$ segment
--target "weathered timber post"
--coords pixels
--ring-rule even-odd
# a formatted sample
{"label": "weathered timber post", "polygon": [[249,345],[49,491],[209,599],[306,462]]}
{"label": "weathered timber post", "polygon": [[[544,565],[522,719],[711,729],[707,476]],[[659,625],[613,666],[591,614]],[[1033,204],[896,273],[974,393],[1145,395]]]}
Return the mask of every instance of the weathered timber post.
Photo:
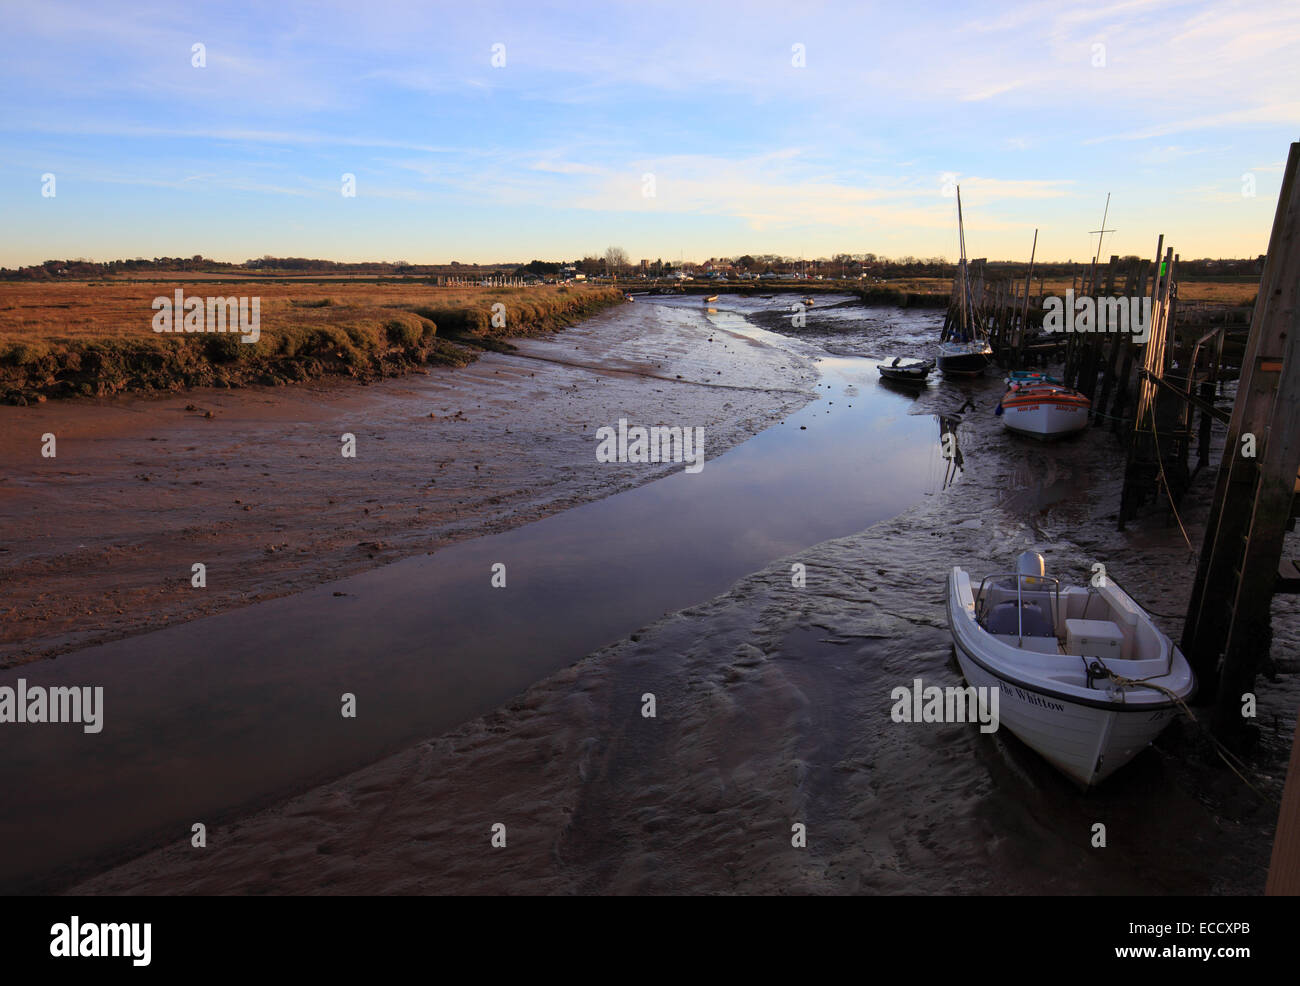
{"label": "weathered timber post", "polygon": [[[1290,515],[1300,457],[1300,180],[1300,144],[1292,144],[1279,200],[1219,472],[1181,642],[1200,679],[1202,701],[1214,702],[1213,727],[1228,739],[1246,731],[1241,712],[1242,695],[1253,690],[1255,675],[1271,644],[1270,612],[1286,526]],[[1253,443],[1255,455],[1243,454]]]}
{"label": "weathered timber post", "polygon": [[1265,890],[1265,896],[1300,896],[1300,725],[1298,725],[1292,747],[1274,841]]}

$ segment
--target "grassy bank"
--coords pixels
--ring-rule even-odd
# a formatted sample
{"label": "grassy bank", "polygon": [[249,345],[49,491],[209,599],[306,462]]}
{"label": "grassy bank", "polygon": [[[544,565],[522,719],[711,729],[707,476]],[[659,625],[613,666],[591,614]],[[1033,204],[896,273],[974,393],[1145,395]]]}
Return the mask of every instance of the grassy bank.
{"label": "grassy bank", "polygon": [[864,302],[868,304],[896,305],[900,307],[913,307],[944,308],[949,304],[950,292],[918,291],[884,285],[875,285],[861,289],[858,293]]}
{"label": "grassy bank", "polygon": [[485,350],[509,350],[508,337],[554,332],[623,299],[622,290],[606,287],[436,288],[421,284],[275,284],[239,282],[185,289],[185,295],[260,298],[260,334],[255,342],[244,343],[236,333],[157,333],[152,327],[155,297],[174,298],[176,282],[83,282],[79,283],[0,285],[0,398],[11,404],[25,404],[50,397],[110,395],[126,391],[166,391],[198,386],[277,385],[335,375],[368,380],[397,375],[425,365],[466,365]]}

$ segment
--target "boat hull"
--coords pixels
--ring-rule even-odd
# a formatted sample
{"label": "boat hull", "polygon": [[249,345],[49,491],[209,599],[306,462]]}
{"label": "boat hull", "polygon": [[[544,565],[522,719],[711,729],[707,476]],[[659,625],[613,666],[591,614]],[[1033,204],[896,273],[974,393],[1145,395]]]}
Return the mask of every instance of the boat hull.
{"label": "boat hull", "polygon": [[962,673],[969,686],[999,689],[999,723],[1083,789],[1100,783],[1133,759],[1163,731],[1178,713],[1172,703],[1159,706],[1122,707],[1107,702],[1103,707],[1085,706],[1065,697],[1001,677],[958,644],[954,646]]}
{"label": "boat hull", "polygon": [[925,383],[930,372],[934,367],[934,363],[930,361],[914,361],[903,362],[900,357],[891,362],[886,361],[878,364],[877,368],[881,377],[889,381],[921,385]]}
{"label": "boat hull", "polygon": [[[968,575],[957,567],[948,574],[947,617],[960,670],[970,687],[998,689],[998,728],[1005,727],[1084,790],[1099,783],[1127,764],[1166,728],[1196,691],[1195,676],[1183,656],[1126,594],[1112,584],[1100,590],[1133,614],[1132,633],[1160,646],[1153,656],[1140,660],[1110,659],[1147,684],[1139,686],[1101,685],[1080,674],[1080,665],[1095,660],[1059,651],[1016,647],[982,629],[975,616],[974,588]],[[1152,674],[1151,664],[1168,671]],[[1057,598],[1068,602],[1068,591]]]}
{"label": "boat hull", "polygon": [[992,350],[986,346],[956,344],[940,346],[937,361],[940,371],[946,376],[977,376],[982,374],[992,359]]}
{"label": "boat hull", "polygon": [[907,383],[921,385],[926,383],[928,376],[929,370],[912,372],[893,370],[881,367],[879,371],[881,377],[892,382]]}
{"label": "boat hull", "polygon": [[1004,396],[1002,403],[1004,427],[1012,431],[1038,437],[1056,437],[1081,431],[1087,427],[1091,403],[1083,396],[1070,392],[1056,391],[1045,393],[1035,393],[1031,390],[1022,389]]}

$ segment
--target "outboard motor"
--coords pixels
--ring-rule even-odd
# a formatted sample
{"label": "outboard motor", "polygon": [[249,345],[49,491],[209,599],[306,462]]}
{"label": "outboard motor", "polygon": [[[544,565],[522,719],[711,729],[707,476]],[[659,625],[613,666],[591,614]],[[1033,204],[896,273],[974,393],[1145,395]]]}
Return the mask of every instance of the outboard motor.
{"label": "outboard motor", "polygon": [[1016,574],[1003,577],[998,580],[997,584],[1014,592],[1019,588],[1023,591],[1041,590],[1046,587],[1045,572],[1045,559],[1038,551],[1028,550],[1018,556],[1016,562]]}
{"label": "outboard motor", "polygon": [[[1042,579],[1045,575],[1045,560],[1042,554],[1036,551],[1030,550],[1020,554],[1017,559],[1016,569],[1018,574],[1025,576],[1031,576]],[[1025,584],[1030,584],[1030,580],[1024,579]]]}
{"label": "outboard motor", "polygon": [[1018,555],[1016,566],[1017,577],[1009,577],[999,584],[1012,595],[993,607],[983,626],[992,634],[1025,637],[1055,637],[1054,611],[1049,601],[1033,597],[1027,598],[1030,593],[1040,592],[1048,586],[1045,576],[1045,559],[1039,552],[1030,550]]}

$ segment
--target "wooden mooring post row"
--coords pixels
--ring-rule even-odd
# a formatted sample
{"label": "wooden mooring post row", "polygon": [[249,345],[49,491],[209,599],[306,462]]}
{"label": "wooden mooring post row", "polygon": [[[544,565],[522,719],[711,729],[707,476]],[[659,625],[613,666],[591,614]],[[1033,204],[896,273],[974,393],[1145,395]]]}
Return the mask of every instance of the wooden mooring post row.
{"label": "wooden mooring post row", "polygon": [[[1155,261],[1130,261],[1124,270],[1113,256],[1099,299],[1112,295],[1122,275],[1125,286],[1117,292],[1132,304],[1146,298],[1148,266],[1151,270],[1149,332],[1146,344],[1138,343],[1134,334],[1122,331],[1073,341],[1067,356],[1065,381],[1091,398],[1094,425],[1110,422],[1111,431],[1128,447],[1118,524],[1121,531],[1150,498],[1168,504],[1170,521],[1177,520],[1176,507],[1196,474],[1208,461],[1212,419],[1227,424],[1229,414],[1214,405],[1215,392],[1222,373],[1225,326],[1219,325],[1204,333],[1202,324],[1185,324],[1179,310],[1176,274],[1179,258],[1159,237]],[[1195,471],[1188,466],[1193,445],[1198,450]],[[1196,411],[1201,412],[1199,426],[1192,426]]]}
{"label": "wooden mooring post row", "polygon": [[1058,353],[1064,346],[1063,337],[1046,341],[1032,341],[1036,325],[1041,325],[1044,299],[1043,281],[1040,277],[1037,296],[1031,294],[1036,253],[1037,230],[1035,230],[1028,267],[1022,287],[1018,276],[997,277],[987,274],[987,259],[968,260],[965,267],[968,290],[963,294],[961,269],[955,277],[939,342],[949,341],[960,327],[968,323],[978,327],[985,333],[993,349],[995,362],[1003,368],[1019,369],[1030,363]]}
{"label": "wooden mooring post row", "polygon": [[[1293,515],[1297,473],[1300,469],[1300,176],[1300,144],[1292,144],[1280,196],[1215,490],[1185,624],[1181,647],[1198,674],[1201,702],[1213,703],[1212,722],[1217,733],[1230,739],[1244,732],[1243,696],[1253,691],[1255,676],[1269,652],[1271,599],[1278,586],[1285,532]],[[1300,782],[1293,772],[1288,788]]]}
{"label": "wooden mooring post row", "polygon": [[[1176,304],[1175,274],[1177,258],[1172,249],[1163,247],[1164,239],[1162,235],[1157,243],[1155,275],[1152,283],[1148,338],[1142,349],[1143,364],[1138,374],[1137,396],[1132,420],[1118,521],[1120,531],[1147,498],[1162,488],[1174,502],[1180,499],[1187,486],[1185,408],[1164,393],[1164,378],[1172,363]],[[1086,375],[1090,382],[1095,380],[1096,363],[1085,361]],[[1125,377],[1132,362],[1131,355],[1125,362]],[[1100,348],[1094,343],[1091,349],[1095,355]]]}

